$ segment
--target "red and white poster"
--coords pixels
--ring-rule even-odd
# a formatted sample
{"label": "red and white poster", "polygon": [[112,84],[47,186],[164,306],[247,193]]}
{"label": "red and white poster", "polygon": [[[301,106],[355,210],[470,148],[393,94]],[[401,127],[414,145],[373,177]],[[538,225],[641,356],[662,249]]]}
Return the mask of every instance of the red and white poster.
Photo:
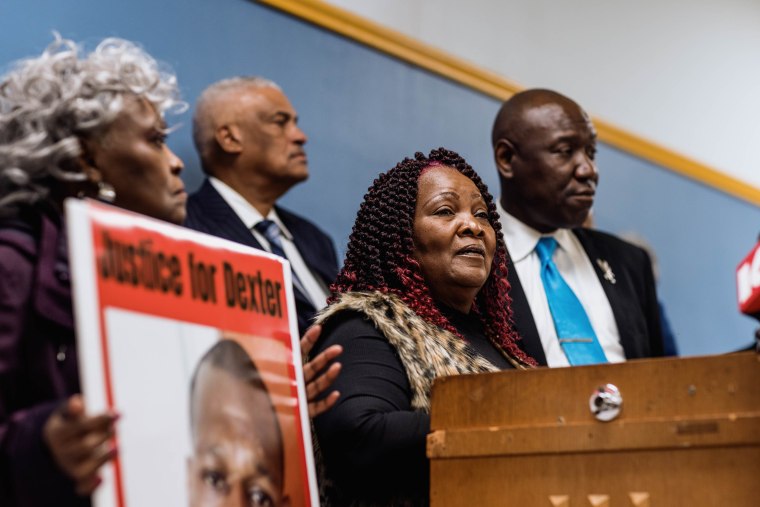
{"label": "red and white poster", "polygon": [[102,471],[103,482],[93,497],[95,506],[203,506],[221,503],[302,507],[319,506],[289,267],[286,261],[262,251],[93,202],[73,200],[66,204],[82,388],[89,413],[114,410],[122,415],[116,425],[117,458]]}

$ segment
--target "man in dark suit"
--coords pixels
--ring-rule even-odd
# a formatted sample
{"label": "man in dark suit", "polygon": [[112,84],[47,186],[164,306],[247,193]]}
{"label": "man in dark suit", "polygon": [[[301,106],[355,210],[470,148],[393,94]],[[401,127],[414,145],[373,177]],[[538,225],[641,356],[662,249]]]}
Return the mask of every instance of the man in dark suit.
{"label": "man in dark suit", "polygon": [[[495,161],[499,172],[501,193],[498,203],[505,240],[511,260],[510,278],[515,326],[522,338],[520,345],[542,365],[562,366],[600,362],[615,362],[662,355],[662,337],[650,258],[644,251],[609,234],[581,227],[592,206],[599,175],[595,161],[596,131],[587,114],[572,100],[553,91],[536,89],[518,93],[503,104],[494,122],[492,137]],[[592,360],[574,359],[572,348],[581,343],[601,352]],[[568,336],[564,328],[567,322],[585,331]]]}
{"label": "man in dark suit", "polygon": [[206,89],[198,99],[193,125],[193,137],[206,178],[199,190],[189,198],[185,226],[273,253],[287,258],[291,262],[299,329],[302,336],[317,311],[325,306],[329,286],[337,275],[337,258],[331,239],[313,223],[275,204],[290,188],[308,178],[308,166],[304,146],[308,138],[298,126],[296,111],[276,83],[257,77],[237,77],[217,82]]}

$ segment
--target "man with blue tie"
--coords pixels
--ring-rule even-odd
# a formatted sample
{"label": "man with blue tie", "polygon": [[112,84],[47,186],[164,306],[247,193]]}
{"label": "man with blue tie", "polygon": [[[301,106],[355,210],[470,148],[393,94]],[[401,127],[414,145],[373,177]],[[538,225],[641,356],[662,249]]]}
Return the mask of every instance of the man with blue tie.
{"label": "man with blue tie", "polygon": [[643,250],[609,234],[580,227],[591,211],[599,175],[595,162],[596,131],[588,115],[571,99],[550,90],[535,89],[518,93],[503,104],[495,119],[492,135],[495,162],[499,173],[501,195],[497,205],[511,262],[509,276],[515,323],[523,349],[540,363],[551,367],[615,362],[662,355],[662,339],[655,286],[649,257]]}
{"label": "man with blue tie", "polygon": [[303,335],[315,313],[326,305],[329,286],[337,274],[337,259],[332,240],[313,223],[277,205],[276,201],[295,185],[308,178],[308,164],[304,146],[308,139],[297,123],[297,115],[292,105],[276,83],[260,77],[236,77],[214,83],[203,92],[197,102],[193,122],[193,137],[206,178],[200,189],[189,198],[185,225],[194,229],[274,253],[288,259],[291,264],[299,332]]}

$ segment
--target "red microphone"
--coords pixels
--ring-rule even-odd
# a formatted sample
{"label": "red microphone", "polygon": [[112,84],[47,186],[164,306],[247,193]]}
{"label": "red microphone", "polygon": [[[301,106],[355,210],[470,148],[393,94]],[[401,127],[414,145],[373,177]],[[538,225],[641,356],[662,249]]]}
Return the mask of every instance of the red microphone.
{"label": "red microphone", "polygon": [[744,314],[752,316],[756,316],[760,315],[760,241],[737,267],[736,275],[737,287],[737,296],[739,309]]}

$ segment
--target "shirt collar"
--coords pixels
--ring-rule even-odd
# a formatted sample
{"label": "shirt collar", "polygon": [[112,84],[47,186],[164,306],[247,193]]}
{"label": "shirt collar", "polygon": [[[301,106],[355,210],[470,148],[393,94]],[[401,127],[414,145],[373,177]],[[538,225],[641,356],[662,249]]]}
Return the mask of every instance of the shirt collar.
{"label": "shirt collar", "polygon": [[524,259],[533,252],[540,238],[545,237],[554,237],[561,249],[567,251],[572,245],[571,231],[568,229],[558,229],[551,233],[543,234],[522,222],[504,210],[500,203],[497,199],[496,204],[502,226],[502,229],[510,256],[515,263]]}
{"label": "shirt collar", "polygon": [[[209,176],[209,180],[212,185],[238,216],[247,228],[251,229],[257,224],[265,219],[257,209],[250,204],[247,200],[230,186],[213,176]],[[271,220],[277,224],[281,231],[284,237],[293,242],[293,237],[276,212],[274,206],[267,215],[266,219]]]}

